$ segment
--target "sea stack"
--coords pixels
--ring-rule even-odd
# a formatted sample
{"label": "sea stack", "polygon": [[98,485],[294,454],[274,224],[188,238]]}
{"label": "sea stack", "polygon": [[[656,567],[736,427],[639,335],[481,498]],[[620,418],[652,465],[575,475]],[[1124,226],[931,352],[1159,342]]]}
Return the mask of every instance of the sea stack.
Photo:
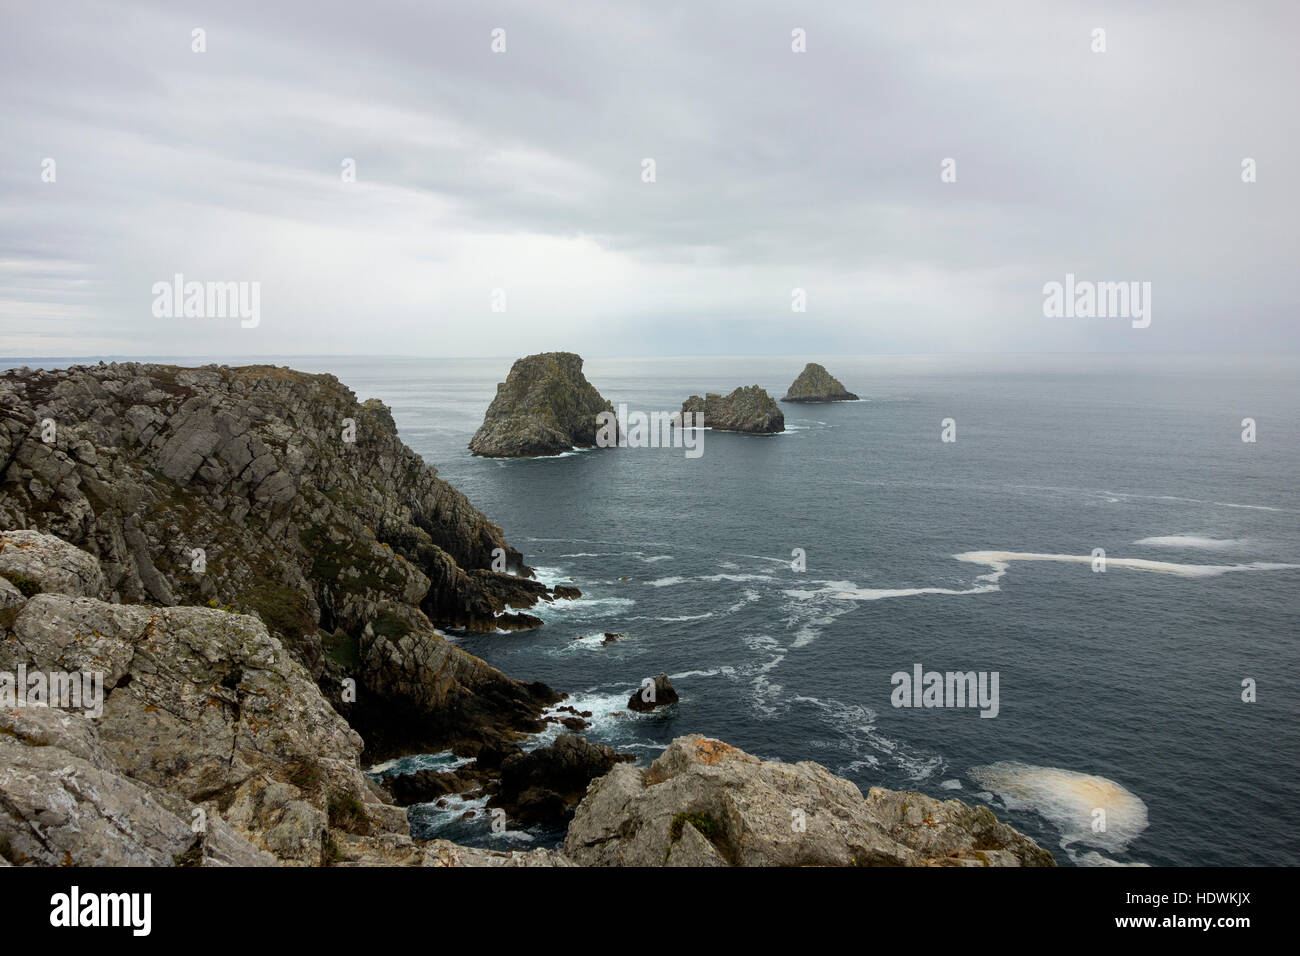
{"label": "sea stack", "polygon": [[587,381],[582,372],[583,358],[571,352],[551,352],[527,356],[514,363],[505,382],[498,385],[497,393],[486,413],[484,421],[468,445],[473,455],[505,458],[553,455],[595,445],[598,428],[597,416],[603,412],[614,413],[613,406]]}
{"label": "sea stack", "polygon": [[718,430],[765,434],[784,432],[784,417],[775,400],[758,385],[737,388],[725,397],[712,393],[702,397],[692,396],[682,403],[682,413],[703,414],[703,426]]}
{"label": "sea stack", "polygon": [[816,363],[808,363],[789,388],[787,394],[780,400],[786,402],[796,402],[813,403],[843,401],[857,401],[860,397],[846,390],[841,382],[830,374],[824,367]]}

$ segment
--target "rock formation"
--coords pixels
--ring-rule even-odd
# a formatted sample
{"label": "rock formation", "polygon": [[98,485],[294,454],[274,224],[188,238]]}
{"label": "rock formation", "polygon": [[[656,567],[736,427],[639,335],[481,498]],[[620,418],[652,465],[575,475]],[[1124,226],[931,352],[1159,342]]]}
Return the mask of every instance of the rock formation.
{"label": "rock formation", "polygon": [[765,762],[715,739],[694,736],[677,738],[648,768],[620,765],[591,785],[568,830],[564,854],[581,865],[680,866],[767,866],[834,865],[981,866],[1054,866],[1051,854],[1011,827],[999,823],[988,808],[973,808],[956,800],[940,801],[920,794],[872,788],[865,799],[853,783],[837,778],[819,764]]}
{"label": "rock formation", "polygon": [[683,402],[681,410],[682,414],[692,413],[698,416],[702,414],[704,426],[717,430],[757,433],[775,433],[784,431],[784,416],[776,402],[758,385],[737,388],[725,397],[709,392],[704,397],[693,395]]}
{"label": "rock formation", "polygon": [[629,709],[639,712],[648,712],[660,707],[671,705],[679,700],[679,696],[668,677],[665,673],[660,673],[653,678],[653,694],[649,686],[643,686],[634,691],[629,700],[627,705]]}
{"label": "rock formation", "polygon": [[816,363],[808,363],[791,385],[781,402],[802,402],[813,403],[843,401],[858,401],[857,395],[847,391],[839,380],[835,378],[822,366]]}
{"label": "rock formation", "polygon": [[617,764],[634,760],[634,755],[617,753],[610,747],[593,743],[573,734],[561,734],[552,745],[507,757],[501,765],[499,790],[488,806],[505,808],[509,817],[523,826],[539,823],[553,825],[562,824],[585,794],[591,781],[606,774]]}
{"label": "rock formation", "polygon": [[597,417],[602,412],[614,413],[614,409],[586,379],[582,372],[583,359],[574,353],[552,352],[527,356],[514,362],[505,382],[500,383],[482,424],[471,440],[469,448],[474,455],[489,457],[534,457],[555,454],[596,445],[598,428]]}
{"label": "rock formation", "polygon": [[[356,702],[338,702],[338,708],[364,737],[371,759],[404,750],[458,746],[470,753],[484,741],[540,730],[539,710],[559,697],[545,685],[519,683],[445,642],[433,624],[480,630],[534,626],[541,621],[519,611],[551,597],[495,525],[400,441],[388,409],[375,399],[362,403],[334,378],[267,366],[183,368],[116,362],[57,371],[10,370],[0,377],[0,528],[28,528],[56,534],[97,558],[104,582],[94,595],[108,601],[166,606],[203,605],[255,614],[336,701],[341,680],[356,680]],[[492,571],[494,551],[515,574]],[[29,573],[78,575],[76,568]]]}
{"label": "rock formation", "polygon": [[[256,617],[205,607],[152,607],[107,603],[93,593],[100,577],[93,557],[54,537],[21,530],[0,535],[0,578],[20,592],[20,601],[9,590],[0,620],[0,673],[102,673],[102,715],[90,717],[87,699],[76,709],[13,705],[0,710],[0,852],[12,862],[169,865],[186,860],[195,862],[320,864],[332,829],[408,832],[404,812],[388,804],[360,769],[361,739],[326,701],[308,673]],[[49,573],[51,568],[78,568],[76,576]]]}

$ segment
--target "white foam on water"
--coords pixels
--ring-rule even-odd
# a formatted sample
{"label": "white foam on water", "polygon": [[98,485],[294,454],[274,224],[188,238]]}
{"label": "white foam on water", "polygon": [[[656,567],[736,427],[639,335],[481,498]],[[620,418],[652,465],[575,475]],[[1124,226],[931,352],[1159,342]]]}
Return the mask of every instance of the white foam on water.
{"label": "white foam on water", "polygon": [[670,555],[654,555],[640,558],[644,563],[655,563],[663,561],[673,560],[674,556]]}
{"label": "white foam on water", "polygon": [[[606,648],[605,639],[605,632],[596,632],[571,639],[554,650],[554,654],[566,654],[578,651],[591,651],[602,650]],[[620,643],[632,640],[629,634],[609,643]]]}
{"label": "white foam on water", "polygon": [[[1246,564],[1224,565],[1207,565],[1187,564],[1136,558],[1121,558],[1106,556],[1105,561],[1106,569],[1119,568],[1194,578],[1216,577],[1224,574],[1236,572],[1286,570],[1300,569],[1300,565],[1274,562],[1253,562]],[[1095,559],[1090,555],[1079,555],[997,551],[978,551],[953,555],[958,560],[990,566],[1004,573],[1009,562],[1025,561],[1091,564]]]}
{"label": "white foam on water", "polygon": [[449,750],[433,754],[416,754],[387,760],[368,768],[363,772],[375,776],[406,774],[427,769],[443,772],[451,771],[472,762],[472,758],[458,757]]}
{"label": "white foam on water", "polygon": [[[1097,852],[1074,852],[1075,844],[1081,844],[1108,853],[1124,853],[1149,825],[1147,806],[1141,799],[1116,782],[1107,778],[1064,769],[1029,765],[1012,760],[970,768],[968,775],[977,783],[998,796],[1008,809],[1032,811],[1054,826],[1061,834],[1061,845],[1079,865],[1121,865]],[[1097,810],[1104,810],[1105,830],[1094,831]]]}
{"label": "white foam on water", "polygon": [[1234,551],[1245,550],[1249,539],[1219,539],[1207,536],[1187,535],[1150,536],[1136,541],[1133,544],[1157,547],[1180,548],[1223,551]]}
{"label": "white foam on water", "polygon": [[938,754],[917,750],[908,745],[884,735],[875,726],[877,715],[875,711],[861,705],[848,703],[832,698],[820,698],[808,696],[793,696],[789,702],[811,706],[820,712],[819,718],[832,735],[831,739],[844,741],[853,759],[835,769],[837,775],[843,776],[856,770],[864,769],[864,762],[872,768],[877,768],[882,761],[887,761],[913,781],[925,781],[941,773],[948,766],[943,757]]}
{"label": "white foam on water", "polygon": [[1279,507],[1218,501],[1167,495],[1146,495],[1130,494],[1119,492],[1105,492],[1109,495],[1115,495],[1122,499],[1139,499],[1209,505],[1217,507],[1275,512],[1294,512],[1294,509]]}
{"label": "white foam on water", "polygon": [[682,583],[687,579],[679,576],[671,576],[646,582],[645,583],[649,586],[658,588],[671,586]]}
{"label": "white foam on water", "polygon": [[755,602],[760,599],[759,591],[748,589],[742,593],[742,599],[738,602],[732,605],[722,612],[723,616],[728,616],[737,613],[747,605]]}
{"label": "white foam on water", "polygon": [[954,779],[948,779],[940,782],[940,788],[946,790],[958,790],[962,789],[962,784],[960,780]]}
{"label": "white foam on water", "polygon": [[697,580],[713,583],[718,583],[724,581],[739,583],[776,580],[773,576],[761,574],[728,574],[724,573],[715,575],[701,576]]}
{"label": "white foam on water", "polygon": [[541,566],[532,567],[534,574],[534,579],[548,587],[552,587],[556,584],[568,584],[572,579],[571,573],[561,568]]}
{"label": "white foam on water", "polygon": [[635,604],[635,599],[616,597],[584,597],[574,600],[560,600],[553,602],[541,602],[527,609],[527,613],[531,613],[545,620],[549,617],[575,615],[589,617],[603,617],[619,613],[621,608],[629,607]]}

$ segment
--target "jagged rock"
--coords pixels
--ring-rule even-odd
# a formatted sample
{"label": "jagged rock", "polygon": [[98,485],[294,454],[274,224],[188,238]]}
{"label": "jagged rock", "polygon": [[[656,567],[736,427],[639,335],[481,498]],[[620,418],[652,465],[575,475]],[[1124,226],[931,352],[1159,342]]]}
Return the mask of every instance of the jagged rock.
{"label": "jagged rock", "polygon": [[420,770],[410,773],[390,776],[385,781],[385,785],[399,806],[427,803],[449,794],[458,794],[481,787],[484,782],[484,776],[478,767],[472,765],[453,771]]}
{"label": "jagged rock", "polygon": [[683,402],[681,410],[683,415],[690,413],[696,416],[695,421],[698,426],[702,414],[704,427],[719,430],[769,434],[784,431],[784,416],[776,402],[758,385],[737,388],[725,397],[710,392],[703,398],[693,395]]}
{"label": "jagged rock", "polygon": [[865,800],[857,787],[812,762],[789,764],[762,761],[727,744],[697,735],[678,738],[648,769],[622,764],[593,783],[578,807],[565,840],[565,855],[580,865],[744,865],[927,865],[952,866],[1055,865],[1051,854],[1014,829],[998,822],[987,808],[972,808],[956,800],[938,801],[920,794],[873,789]]}
{"label": "jagged rock", "polygon": [[675,703],[680,699],[667,674],[661,673],[653,678],[653,694],[650,687],[644,686],[635,691],[630,698],[627,705],[629,709],[640,712],[648,712],[660,707]]}
{"label": "jagged rock", "polygon": [[582,372],[583,361],[580,356],[566,351],[531,355],[517,360],[489,406],[484,421],[471,440],[469,448],[474,455],[489,457],[532,457],[557,454],[574,449],[595,446],[598,432],[597,416],[604,411],[614,415],[613,408],[586,379]]}
{"label": "jagged rock", "polygon": [[[480,712],[497,712],[496,700],[507,702],[484,733],[519,734],[532,728],[537,707],[516,727],[512,722],[533,692],[451,646],[414,655],[456,662],[445,670],[415,668],[433,687],[399,689],[412,703],[400,720],[389,720],[377,690],[394,691],[392,669],[409,663],[385,649],[410,633],[419,647],[445,645],[434,624],[480,631],[537,626],[541,620],[522,611],[551,596],[498,528],[399,440],[389,409],[374,399],[362,403],[335,378],[267,366],[183,368],[135,363],[111,363],[52,371],[20,369],[0,373],[0,526],[55,534],[98,558],[104,585],[88,579],[75,586],[87,594],[129,604],[206,605],[257,614],[299,662],[334,695],[343,679],[355,680],[359,694],[347,717],[388,749],[429,744],[436,727],[452,727],[451,719],[411,725],[410,715],[426,715],[430,702],[478,697]],[[42,441],[46,418],[56,424],[54,442]],[[52,565],[40,574],[77,575],[77,570]],[[490,570],[502,554],[510,574]],[[36,583],[19,582],[15,587],[35,592]],[[7,612],[0,599],[0,628]]]}
{"label": "jagged rock", "polygon": [[581,597],[581,591],[576,587],[565,585],[555,585],[552,590],[556,599],[563,599],[574,600]]}
{"label": "jagged rock", "polygon": [[0,710],[0,857],[6,865],[169,866],[185,861],[205,865],[269,866],[277,861],[214,815],[198,833],[194,832],[194,806],[122,774],[98,739],[94,722],[81,714],[46,708]]}
{"label": "jagged rock", "polygon": [[617,764],[635,759],[633,755],[618,753],[608,746],[593,743],[572,734],[562,734],[551,745],[508,757],[501,764],[500,789],[488,805],[504,808],[511,819],[523,826],[538,824],[560,824],[583,796],[592,780],[607,773]]}
{"label": "jagged rock", "polygon": [[781,401],[788,402],[805,402],[812,403],[842,401],[858,401],[858,395],[847,391],[839,380],[835,378],[822,366],[816,363],[808,363],[791,385]]}
{"label": "jagged rock", "polygon": [[[102,684],[102,715],[89,720],[92,703],[81,699],[76,712],[51,709],[0,710],[9,727],[0,737],[7,746],[23,745],[6,764],[20,769],[0,784],[9,797],[11,843],[27,858],[44,860],[18,831],[54,813],[59,831],[67,831],[66,850],[79,841],[87,862],[171,862],[171,856],[205,856],[234,863],[258,855],[227,840],[197,849],[189,818],[196,806],[281,862],[316,864],[331,825],[409,833],[404,812],[385,802],[360,769],[361,739],[327,702],[307,672],[257,618],[209,608],[167,608],[112,604],[93,598],[48,592],[33,596],[20,607],[0,647],[0,672],[99,674]],[[50,565],[44,556],[68,550],[43,536],[19,536],[34,547],[13,548],[11,532],[0,535],[6,554],[33,554],[32,571],[14,561],[4,567],[11,580]],[[39,789],[23,791],[22,781],[42,768],[53,775]],[[222,827],[214,823],[206,842],[221,841]],[[334,820],[339,805],[350,811],[343,823]],[[64,583],[71,592],[80,590],[79,579]]]}

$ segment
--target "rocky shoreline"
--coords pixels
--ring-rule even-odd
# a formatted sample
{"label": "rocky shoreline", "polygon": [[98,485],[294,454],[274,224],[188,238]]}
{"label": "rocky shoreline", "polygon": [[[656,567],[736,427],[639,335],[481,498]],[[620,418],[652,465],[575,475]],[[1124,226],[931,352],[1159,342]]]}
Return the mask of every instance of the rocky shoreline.
{"label": "rocky shoreline", "polygon": [[[771,764],[708,738],[680,738],[648,768],[571,733],[529,750],[530,738],[550,725],[581,732],[587,718],[547,685],[515,680],[445,641],[439,627],[486,631],[539,625],[525,610],[541,601],[582,599],[577,588],[543,587],[498,528],[400,441],[388,409],[376,400],[361,402],[334,378],[266,366],[197,368],[103,363],[57,371],[12,370],[0,376],[0,742],[0,865],[1051,865],[1051,855],[980,807],[875,789],[867,796],[815,764]],[[473,791],[514,825],[568,826],[564,849],[506,853],[412,839],[404,806]],[[23,707],[13,674],[91,675],[101,679],[100,711],[49,705],[54,677]],[[380,759],[446,750],[466,761],[455,770],[377,778],[361,769]],[[670,706],[677,696],[662,674],[635,706]]]}

